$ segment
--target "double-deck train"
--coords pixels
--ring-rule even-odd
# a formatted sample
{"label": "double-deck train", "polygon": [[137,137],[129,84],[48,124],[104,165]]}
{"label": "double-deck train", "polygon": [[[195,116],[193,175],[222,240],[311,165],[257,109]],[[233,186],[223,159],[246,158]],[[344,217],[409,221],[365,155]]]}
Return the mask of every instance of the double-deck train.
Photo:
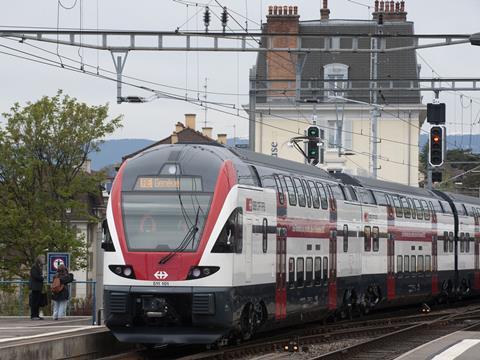
{"label": "double-deck train", "polygon": [[373,309],[474,295],[480,291],[479,245],[480,239],[480,199],[343,174],[331,174],[319,168],[234,148],[203,144],[175,144],[153,147],[125,161],[120,168],[113,184],[104,227],[104,295],[106,324],[120,341],[150,344],[181,343],[199,343],[208,344],[231,339],[249,339],[257,332],[337,315],[345,316],[355,312],[367,313]]}

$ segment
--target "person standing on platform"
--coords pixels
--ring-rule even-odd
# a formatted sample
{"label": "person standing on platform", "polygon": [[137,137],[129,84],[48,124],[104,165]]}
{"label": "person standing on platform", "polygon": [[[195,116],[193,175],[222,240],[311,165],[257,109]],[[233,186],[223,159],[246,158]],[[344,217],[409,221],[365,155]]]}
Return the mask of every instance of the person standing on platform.
{"label": "person standing on platform", "polygon": [[43,318],[39,316],[39,311],[42,294],[43,284],[44,279],[43,274],[44,255],[38,255],[30,271],[29,285],[31,292],[30,297],[31,320],[43,320]]}
{"label": "person standing on platform", "polygon": [[69,273],[67,268],[63,264],[58,266],[57,272],[54,277],[51,287],[52,294],[53,308],[53,319],[57,320],[65,317],[67,304],[69,297],[69,289],[67,284],[73,281],[73,274]]}

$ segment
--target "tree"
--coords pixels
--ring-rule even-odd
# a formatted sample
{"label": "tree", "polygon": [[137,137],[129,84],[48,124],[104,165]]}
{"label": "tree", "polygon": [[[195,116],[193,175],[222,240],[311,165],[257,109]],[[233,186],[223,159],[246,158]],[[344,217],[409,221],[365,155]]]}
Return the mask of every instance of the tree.
{"label": "tree", "polygon": [[85,264],[86,250],[83,239],[77,237],[76,230],[71,228],[68,212],[89,217],[85,202],[80,198],[98,193],[103,174],[88,174],[82,170],[91,152],[99,151],[100,140],[121,126],[121,115],[112,119],[108,119],[108,105],[98,106],[89,106],[59,92],[51,98],[46,96],[34,103],[28,103],[22,108],[17,102],[8,112],[3,114],[7,124],[0,128],[0,220],[0,255],[2,259],[0,270],[3,276],[21,275],[28,271],[36,256],[47,251],[58,251],[71,252],[74,268]]}

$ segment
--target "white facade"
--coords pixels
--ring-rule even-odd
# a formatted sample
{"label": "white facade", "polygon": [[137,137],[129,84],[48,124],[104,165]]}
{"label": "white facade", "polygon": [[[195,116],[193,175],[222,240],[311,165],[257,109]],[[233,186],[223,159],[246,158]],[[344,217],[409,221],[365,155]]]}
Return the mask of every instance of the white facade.
{"label": "white facade", "polygon": [[[372,170],[371,107],[367,105],[335,103],[316,104],[316,112],[311,104],[296,105],[281,102],[273,104],[265,103],[256,105],[255,151],[299,162],[305,161],[303,155],[289,145],[290,138],[303,135],[315,116],[316,123],[324,132],[325,163],[317,165],[329,171],[341,171],[354,175],[369,176]],[[419,133],[426,116],[426,106],[421,104],[383,106],[378,122],[377,165],[381,168],[377,171],[379,179],[392,181],[412,186],[418,186],[419,176],[418,168],[419,162]],[[338,137],[337,126],[341,127],[341,147]]]}

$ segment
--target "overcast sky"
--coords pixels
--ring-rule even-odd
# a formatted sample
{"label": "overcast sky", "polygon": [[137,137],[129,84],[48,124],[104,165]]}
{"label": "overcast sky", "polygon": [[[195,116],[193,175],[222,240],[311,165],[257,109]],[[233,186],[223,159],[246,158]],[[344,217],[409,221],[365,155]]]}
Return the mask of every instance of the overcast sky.
{"label": "overcast sky", "polygon": [[[197,113],[200,122],[204,119],[203,109],[185,102],[163,99],[141,104],[116,104],[116,84],[112,82],[0,54],[0,112],[6,112],[14,102],[34,101],[44,95],[54,95],[58,88],[82,101],[92,104],[110,103],[110,115],[124,114],[124,127],[113,134],[110,138],[145,138],[157,140],[170,135],[177,121],[183,121],[184,113]],[[256,54],[209,52],[202,53],[130,52],[123,74],[180,89],[144,84],[155,89],[185,95],[187,86],[189,96],[197,97],[197,89],[203,97],[204,78],[208,78],[208,91],[232,94],[223,96],[210,94],[208,100],[237,104],[248,104],[248,70],[255,62]],[[201,8],[184,4],[171,0],[151,1],[143,0],[76,0],[62,0],[64,7],[75,5],[71,10],[60,8],[59,27],[79,28],[82,17],[82,28],[99,29],[172,31],[179,27],[183,30],[203,30],[203,11],[193,16]],[[407,20],[414,21],[416,34],[480,33],[480,0],[406,0]],[[480,48],[468,44],[419,51],[420,54],[441,77],[480,77]],[[8,26],[57,27],[57,0],[16,0],[3,2],[0,17],[0,28]],[[322,0],[284,0],[280,2],[261,0],[220,0],[221,4],[250,19],[249,30],[257,29],[261,18],[263,22],[269,5],[295,5],[299,7],[300,20],[318,19]],[[480,92],[469,92],[462,100],[459,93],[441,93],[441,100],[447,102],[449,133],[470,133],[471,118],[478,123],[472,129],[479,134]],[[371,19],[370,10],[358,2],[373,6],[374,0],[330,0],[331,19]],[[248,120],[218,113],[210,110],[208,114],[208,126],[214,127],[214,134],[227,133],[231,138],[235,127],[237,136],[247,137],[248,133]],[[60,46],[58,54],[82,61],[101,69],[115,71],[109,52],[85,50],[79,53],[76,49]],[[59,61],[56,56],[7,39],[0,39],[0,44]],[[123,94],[145,96],[151,95],[139,89],[124,87]],[[432,77],[432,71],[419,56],[423,77]],[[43,43],[29,43],[56,53],[56,46]],[[211,28],[220,29],[219,21],[213,16]],[[430,93],[423,93],[425,102],[429,102],[434,96]],[[0,51],[13,53],[13,51],[0,46]],[[472,109],[467,96],[473,96]],[[230,21],[231,28],[238,29],[237,25]],[[239,15],[235,15],[238,21],[245,22]],[[239,115],[248,116],[241,110]],[[214,7],[215,12],[220,13],[219,9]],[[203,0],[202,5],[210,1]]]}

